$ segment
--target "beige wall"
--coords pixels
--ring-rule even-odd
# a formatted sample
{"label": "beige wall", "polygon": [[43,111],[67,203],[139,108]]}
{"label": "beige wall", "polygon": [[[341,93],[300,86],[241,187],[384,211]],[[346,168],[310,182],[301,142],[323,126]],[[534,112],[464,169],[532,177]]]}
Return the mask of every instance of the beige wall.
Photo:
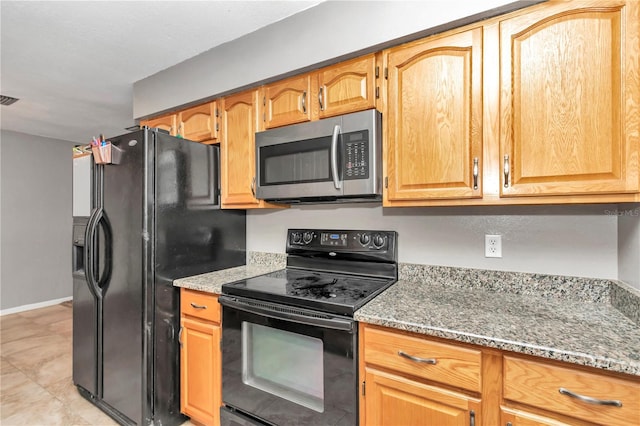
{"label": "beige wall", "polygon": [[70,142],[3,130],[0,135],[2,147],[0,174],[1,224],[0,310],[65,298],[72,297],[71,257],[72,197],[72,143]]}
{"label": "beige wall", "polygon": [[[381,229],[396,230],[399,235],[399,261],[403,262],[509,271],[529,272],[611,279],[618,278],[618,217],[606,212],[617,209],[615,205],[467,207],[431,208],[383,208],[379,206],[353,204],[346,206],[334,205],[293,207],[287,210],[249,211],[247,218],[247,249],[251,251],[285,252],[286,229],[295,227],[349,229]],[[503,258],[484,258],[484,238],[485,234],[502,234]]]}

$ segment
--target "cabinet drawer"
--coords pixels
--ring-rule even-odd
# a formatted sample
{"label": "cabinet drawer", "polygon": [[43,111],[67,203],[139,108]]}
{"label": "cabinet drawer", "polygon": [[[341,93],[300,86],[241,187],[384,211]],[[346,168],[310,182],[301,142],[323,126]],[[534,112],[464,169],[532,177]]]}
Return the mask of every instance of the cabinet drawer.
{"label": "cabinet drawer", "polygon": [[[573,417],[601,424],[614,425],[628,425],[637,423],[640,410],[640,381],[629,381],[537,362],[504,356],[504,398]],[[621,407],[599,404],[594,400],[609,401],[620,401]],[[586,400],[560,393],[560,388],[592,400]]]}
{"label": "cabinet drawer", "polygon": [[451,345],[429,341],[421,338],[402,335],[396,333],[366,327],[364,334],[364,363],[375,365],[410,374],[430,380],[478,392],[481,390],[481,351],[463,348]]}
{"label": "cabinet drawer", "polygon": [[214,294],[191,290],[182,288],[181,293],[181,315],[187,315],[214,322],[219,323],[220,321],[220,306],[218,302],[218,296]]}

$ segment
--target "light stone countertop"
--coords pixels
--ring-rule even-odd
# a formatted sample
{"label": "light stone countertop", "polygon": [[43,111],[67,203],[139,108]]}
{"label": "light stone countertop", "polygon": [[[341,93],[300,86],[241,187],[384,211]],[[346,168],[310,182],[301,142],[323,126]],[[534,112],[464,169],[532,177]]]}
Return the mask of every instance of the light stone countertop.
{"label": "light stone countertop", "polygon": [[[355,319],[359,321],[453,340],[623,373],[640,376],[640,322],[631,320],[637,317],[640,304],[639,292],[612,281],[581,278],[429,266],[425,265],[400,264],[400,280],[355,313]],[[223,284],[269,273],[286,267],[285,254],[257,253],[251,252],[248,265],[175,280],[175,286],[219,294]]]}
{"label": "light stone countertop", "polygon": [[355,313],[355,319],[359,321],[458,341],[618,372],[640,376],[640,327],[608,303],[598,303],[474,288],[450,288],[437,284],[400,280]]}
{"label": "light stone countertop", "polygon": [[227,269],[179,279],[173,281],[174,286],[211,293],[221,294],[221,289],[223,284],[237,281],[269,273],[283,268],[283,266],[265,265],[245,265]]}

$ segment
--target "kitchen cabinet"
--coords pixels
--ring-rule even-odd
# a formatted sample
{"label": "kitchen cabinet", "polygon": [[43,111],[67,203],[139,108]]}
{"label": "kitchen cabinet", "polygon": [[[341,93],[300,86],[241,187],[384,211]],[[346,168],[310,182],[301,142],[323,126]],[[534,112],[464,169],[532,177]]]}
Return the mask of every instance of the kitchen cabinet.
{"label": "kitchen cabinet", "polygon": [[321,69],[317,73],[319,119],[368,109],[376,108],[376,81],[378,77],[376,71],[377,67],[375,54],[370,54]]}
{"label": "kitchen cabinet", "polygon": [[255,199],[255,132],[258,125],[256,112],[259,94],[258,90],[250,90],[225,97],[221,101],[222,126],[220,143],[221,151],[221,208],[228,208],[243,209],[283,207],[263,202],[265,201]]}
{"label": "kitchen cabinet", "polygon": [[[612,426],[636,424],[640,419],[640,384],[592,373],[511,356],[504,356],[504,370],[503,393],[505,400],[512,401],[551,412],[585,421]],[[525,420],[520,420],[519,424],[527,424]],[[525,414],[521,418],[528,418]]]}
{"label": "kitchen cabinet", "polygon": [[383,199],[384,206],[408,206],[622,202],[640,201],[640,71],[637,60],[637,47],[640,36],[640,3],[633,1],[611,1],[547,2],[384,51],[385,72],[389,77],[383,82],[384,102],[383,129],[385,133],[384,170],[386,181]]}
{"label": "kitchen cabinet", "polygon": [[303,122],[311,120],[312,100],[312,79],[310,73],[290,78],[267,85],[262,88],[262,117],[265,129]]}
{"label": "kitchen cabinet", "polygon": [[[481,424],[481,400],[477,397],[481,388],[481,371],[482,355],[480,351],[434,342],[373,326],[361,325],[361,335],[363,340],[361,354],[361,375],[364,379],[361,397],[361,425],[470,425]],[[465,393],[461,389],[471,390],[473,394]]]}
{"label": "kitchen cabinet", "polygon": [[177,132],[177,124],[176,126],[177,118],[177,114],[170,114],[146,120],[142,120],[139,124],[142,126],[146,126],[150,128],[158,128],[169,132],[169,135],[176,136]]}
{"label": "kitchen cabinet", "polygon": [[178,134],[188,140],[206,143],[217,143],[219,130],[219,114],[217,102],[213,101],[208,103],[190,108],[179,112],[178,117]]}
{"label": "kitchen cabinet", "polygon": [[182,288],[181,293],[181,323],[180,338],[181,352],[180,367],[181,375],[180,379],[181,387],[181,412],[193,420],[206,425],[219,425],[219,409],[221,405],[221,360],[220,343],[221,339],[220,320],[220,306],[216,295],[195,291]]}
{"label": "kitchen cabinet", "polygon": [[548,195],[601,194],[636,192],[640,189],[638,174],[639,114],[640,97],[638,78],[638,41],[640,21],[637,1],[558,2],[500,23],[500,155],[501,195],[505,197]]}
{"label": "kitchen cabinet", "polygon": [[261,89],[261,115],[263,123],[263,129],[267,129],[369,109],[376,107],[376,80],[379,76],[376,71],[379,67],[375,53],[343,62],[308,73],[303,74],[265,85]]}
{"label": "kitchen cabinet", "polygon": [[600,425],[616,426],[638,424],[640,409],[640,378],[593,368],[462,343],[384,327],[360,323],[359,364],[362,389],[360,393],[360,425],[406,425],[551,426],[591,426]]}
{"label": "kitchen cabinet", "polygon": [[442,37],[431,38],[412,44],[388,50],[385,55],[388,69],[388,97],[383,117],[386,139],[384,148],[387,182],[384,199],[387,206],[393,206],[395,201],[482,197],[483,134],[482,129],[482,28],[475,29]]}

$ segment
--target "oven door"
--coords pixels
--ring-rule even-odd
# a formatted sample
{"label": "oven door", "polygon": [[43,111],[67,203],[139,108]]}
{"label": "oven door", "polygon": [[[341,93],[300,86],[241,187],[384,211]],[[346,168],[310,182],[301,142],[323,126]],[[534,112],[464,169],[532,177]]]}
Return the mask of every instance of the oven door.
{"label": "oven door", "polygon": [[354,320],[276,304],[229,296],[221,296],[219,300],[223,308],[222,343],[222,360],[223,402],[229,408],[267,424],[296,426],[305,424],[330,425],[358,425],[357,396],[357,324]]}

